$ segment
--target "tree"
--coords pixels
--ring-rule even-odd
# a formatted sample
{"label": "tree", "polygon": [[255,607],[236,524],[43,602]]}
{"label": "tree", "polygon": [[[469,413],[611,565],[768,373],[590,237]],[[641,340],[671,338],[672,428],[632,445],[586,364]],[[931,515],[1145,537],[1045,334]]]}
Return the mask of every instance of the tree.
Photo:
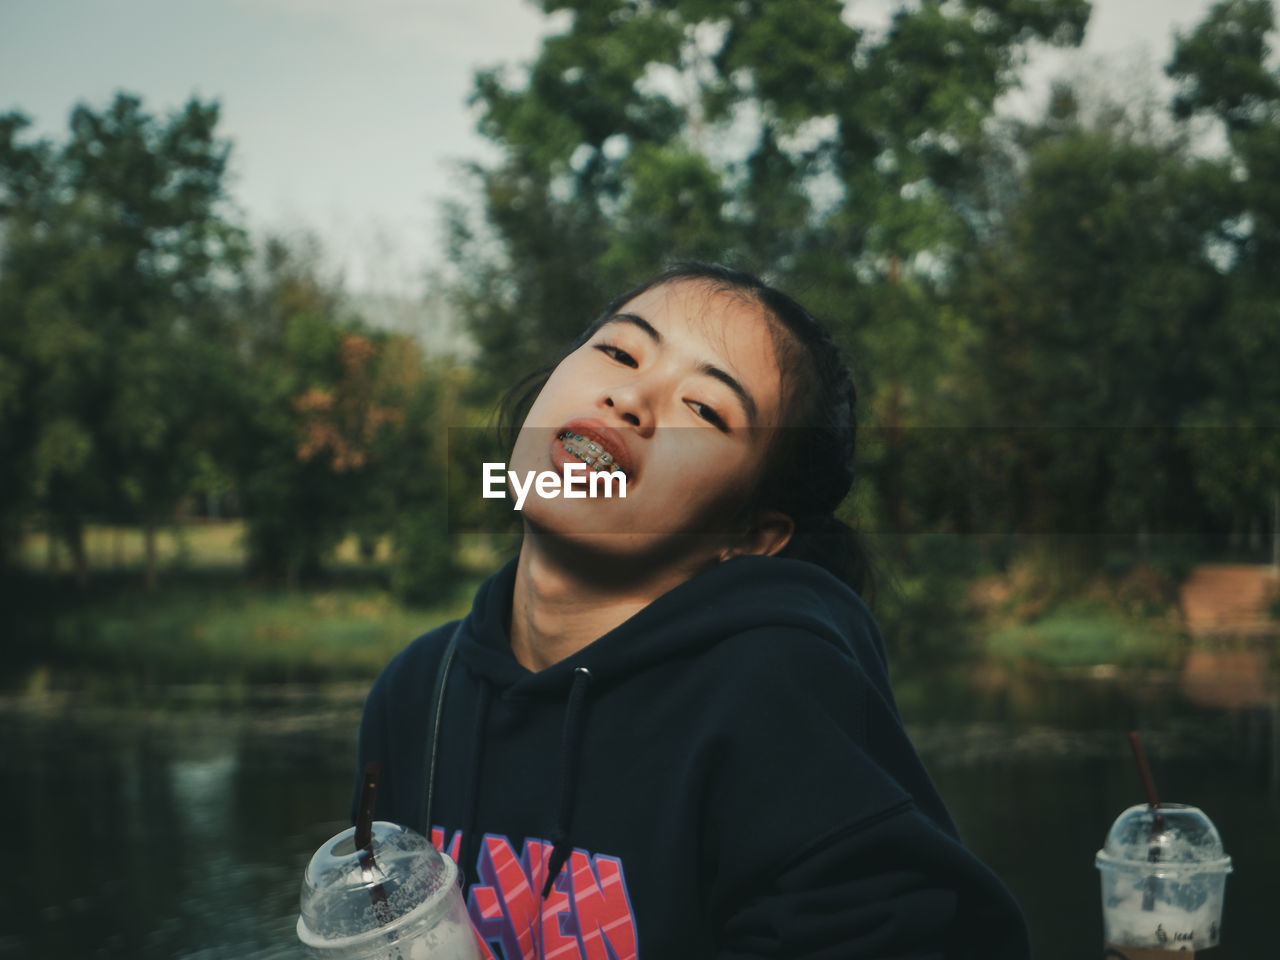
{"label": "tree", "polygon": [[[1230,151],[1231,172],[1214,198],[1220,225],[1217,241],[1230,271],[1230,284],[1207,357],[1213,395],[1185,417],[1194,445],[1201,487],[1219,509],[1239,519],[1271,517],[1280,524],[1280,381],[1274,373],[1280,354],[1280,279],[1275,268],[1280,258],[1280,71],[1271,62],[1275,15],[1270,0],[1229,0],[1214,5],[1202,23],[1178,39],[1167,71],[1180,85],[1173,109],[1181,116],[1209,115],[1221,122]],[[1273,529],[1276,562],[1280,564],[1280,529]]]}
{"label": "tree", "polygon": [[[1162,131],[1130,116],[1124,109],[1103,102],[1089,118],[1071,87],[1057,87],[1046,117],[1020,134],[1024,171],[1008,194],[993,233],[974,256],[967,307],[980,334],[959,378],[973,387],[970,421],[996,426],[994,463],[1001,463],[1008,497],[986,521],[993,529],[1079,534],[1167,531],[1199,528],[1207,508],[1194,487],[1182,421],[1212,390],[1206,360],[1225,285],[1209,241],[1219,225],[1213,199],[1227,174],[1223,164],[1194,157],[1182,131]],[[1097,538],[1072,538],[1086,561],[1097,561]]]}
{"label": "tree", "polygon": [[[0,568],[9,562],[21,530],[21,520],[36,498],[35,472],[38,414],[33,402],[38,383],[33,366],[40,350],[27,319],[26,297],[35,280],[48,270],[49,263],[43,252],[47,223],[54,200],[52,146],[46,142],[22,143],[19,137],[30,121],[17,113],[0,115],[0,461],[7,465],[0,473]],[[61,439],[47,445],[40,458],[44,464],[59,461],[67,468],[74,469],[82,439],[78,432],[63,430]]]}
{"label": "tree", "polygon": [[513,368],[552,357],[606,298],[673,257],[709,257],[768,269],[779,280],[807,292],[816,309],[834,318],[851,345],[867,348],[867,366],[895,379],[894,357],[859,339],[862,328],[919,322],[922,310],[893,317],[902,300],[929,298],[927,286],[882,298],[875,289],[942,271],[968,235],[964,198],[976,171],[972,151],[997,97],[1014,82],[1022,49],[1032,40],[1078,43],[1090,8],[1085,0],[925,2],[901,5],[882,34],[850,24],[839,0],[626,2],[622,0],[546,0],[544,10],[568,15],[568,29],[548,39],[524,75],[494,70],[478,75],[473,100],[481,110],[480,129],[503,149],[500,164],[470,169],[480,190],[483,224],[455,208],[452,257],[460,276],[457,301],[476,337],[490,388]]}
{"label": "tree", "polygon": [[313,240],[293,244],[271,237],[264,244],[238,306],[238,345],[225,370],[223,395],[230,414],[217,447],[233,478],[246,525],[250,573],[295,584],[318,576],[333,548],[354,531],[367,557],[383,535],[392,537],[392,586],[405,598],[432,597],[454,570],[455,559],[445,532],[445,419],[455,392],[445,371],[429,361],[409,338],[369,329],[350,308],[340,283],[325,277],[319,245]]}
{"label": "tree", "polygon": [[187,490],[197,457],[202,423],[211,414],[202,388],[220,321],[215,294],[243,254],[243,233],[224,219],[226,166],[230,145],[216,136],[219,106],[194,100],[163,121],[145,112],[138,98],[120,93],[101,114],[82,104],[72,112],[69,139],[60,147],[15,142],[24,120],[11,114],[1,127],[7,133],[4,276],[8,317],[6,343],[23,374],[14,405],[26,422],[16,433],[28,447],[14,458],[24,465],[30,498],[71,547],[80,580],[88,573],[82,533],[86,517],[96,515],[141,523],[146,532],[148,585],[155,586],[155,530]]}
{"label": "tree", "polygon": [[[326,443],[319,419],[323,398],[332,398],[343,376],[341,349],[344,336],[357,334],[354,319],[345,315],[341,287],[320,275],[320,250],[314,240],[292,246],[276,237],[265,240],[238,304],[238,344],[225,369],[222,392],[229,409],[219,441],[220,461],[229,465],[245,521],[249,572],[295,583],[319,572],[324,555],[345,536],[357,471],[349,471],[345,435],[335,427],[337,445]],[[354,436],[351,466],[363,453],[363,444]]]}
{"label": "tree", "polygon": [[486,71],[478,75],[472,102],[481,110],[480,130],[503,150],[499,164],[470,168],[481,197],[479,218],[454,209],[451,257],[459,275],[456,303],[480,345],[478,388],[491,394],[516,370],[553,359],[609,297],[673,259],[696,257],[747,267],[796,292],[828,324],[855,365],[865,421],[882,427],[863,465],[877,517],[858,518],[866,526],[911,531],[905,439],[945,417],[946,372],[963,349],[964,317],[947,306],[957,284],[957,265],[983,229],[983,162],[990,153],[985,126],[1000,95],[1014,85],[1025,49],[1030,42],[1078,44],[1090,11],[1086,0],[900,2],[883,28],[856,23],[857,5],[832,1],[697,0],[637,3],[620,0],[561,0],[542,7],[566,17],[566,30],[547,39],[527,71]]}

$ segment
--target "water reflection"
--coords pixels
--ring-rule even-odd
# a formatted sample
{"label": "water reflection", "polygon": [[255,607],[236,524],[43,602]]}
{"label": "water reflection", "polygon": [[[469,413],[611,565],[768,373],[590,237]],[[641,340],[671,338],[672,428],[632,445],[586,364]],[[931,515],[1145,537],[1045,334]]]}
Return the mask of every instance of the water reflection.
{"label": "water reflection", "polygon": [[[0,702],[0,815],[10,828],[10,863],[22,864],[23,882],[0,900],[0,958],[183,958],[187,960],[298,960],[293,927],[301,872],[315,847],[344,826],[360,698],[357,691],[339,700],[258,704],[234,714],[205,709],[103,711],[50,701],[41,709]],[[900,682],[901,700],[914,737],[969,844],[1008,882],[1028,912],[1038,959],[1097,956],[1101,933],[1098,881],[1092,858],[1115,816],[1142,796],[1123,733],[1141,728],[1164,798],[1200,805],[1217,823],[1237,868],[1228,885],[1223,941],[1232,956],[1260,955],[1280,861],[1279,711],[1275,687],[1228,658],[1197,661],[1181,674],[1123,679],[1088,673],[1066,679],[989,670],[974,676],[957,675],[922,686]]]}
{"label": "water reflection", "polygon": [[1269,898],[1280,863],[1280,763],[1280,720],[1275,682],[1264,671],[1258,695],[1231,699],[1226,685],[1211,686],[1204,670],[1191,682],[1197,692],[1214,689],[1220,700],[1193,699],[1184,674],[1123,677],[1110,671],[1082,671],[1071,679],[989,671],[974,687],[984,692],[971,704],[978,721],[959,725],[945,718],[961,715],[962,693],[924,702],[911,731],[967,841],[1007,882],[1025,908],[1032,930],[1034,957],[1052,959],[1100,955],[1101,930],[1099,879],[1092,860],[1117,814],[1144,798],[1124,733],[1141,729],[1163,799],[1199,805],[1216,822],[1237,867],[1227,886],[1224,920],[1224,956],[1261,957],[1274,939]]}
{"label": "water reflection", "polygon": [[1275,682],[1269,674],[1269,651],[1264,648],[1219,650],[1195,649],[1188,652],[1181,673],[1180,688],[1184,696],[1192,703],[1204,707],[1233,709],[1275,705],[1278,699]]}
{"label": "water reflection", "polygon": [[1268,794],[1274,798],[1280,791],[1280,684],[1271,669],[1271,655],[1268,646],[1253,645],[1242,649],[1194,649],[1189,652],[1182,667],[1179,686],[1182,696],[1191,704],[1211,710],[1228,710],[1239,716],[1243,726],[1242,737],[1244,750],[1250,756],[1260,756],[1267,771]]}
{"label": "water reflection", "polygon": [[310,724],[286,714],[170,713],[88,710],[60,703],[36,711],[0,710],[0,733],[7,747],[0,759],[0,810],[6,824],[20,824],[10,862],[24,864],[24,882],[0,901],[0,956],[32,958],[164,957],[203,958],[295,957],[293,925],[300,872],[315,846],[342,824],[358,703],[351,703],[338,713],[312,715]]}

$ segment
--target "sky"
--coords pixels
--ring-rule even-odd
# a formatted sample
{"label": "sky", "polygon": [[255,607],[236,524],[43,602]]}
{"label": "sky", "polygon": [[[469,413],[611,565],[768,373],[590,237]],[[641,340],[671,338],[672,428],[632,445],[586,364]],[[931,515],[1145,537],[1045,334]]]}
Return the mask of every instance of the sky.
{"label": "sky", "polygon": [[[351,290],[411,295],[421,288],[426,270],[441,258],[440,204],[461,190],[457,164],[496,156],[475,130],[475,112],[466,105],[475,69],[531,61],[543,36],[560,28],[528,0],[0,0],[0,112],[19,110],[33,120],[35,134],[62,140],[71,108],[80,101],[101,110],[119,89],[141,95],[145,110],[162,114],[177,109],[192,95],[221,102],[220,133],[233,141],[231,195],[244,221],[254,233],[314,231]],[[1025,76],[1026,88],[1002,105],[1006,111],[1034,114],[1053,75],[1111,75],[1159,84],[1175,31],[1197,23],[1213,0],[1094,0],[1090,29],[1080,51],[1035,50]],[[889,0],[853,0],[853,17],[872,20],[892,5]]]}

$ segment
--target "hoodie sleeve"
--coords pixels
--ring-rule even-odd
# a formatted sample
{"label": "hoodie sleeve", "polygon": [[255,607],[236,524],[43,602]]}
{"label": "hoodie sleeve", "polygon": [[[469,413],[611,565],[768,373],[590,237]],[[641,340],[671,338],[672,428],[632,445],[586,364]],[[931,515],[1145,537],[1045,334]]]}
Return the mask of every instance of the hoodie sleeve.
{"label": "hoodie sleeve", "polygon": [[722,829],[712,855],[718,864],[712,907],[718,918],[720,960],[773,957],[862,960],[1026,960],[1029,956],[1025,919],[1002,882],[960,842],[951,818],[905,733],[895,708],[853,649],[843,649],[808,631],[776,628],[743,634],[733,646],[738,666],[727,696],[752,706],[721,725],[719,778],[711,797]]}
{"label": "hoodie sleeve", "polygon": [[872,821],[822,839],[779,873],[767,890],[743,903],[723,924],[718,960],[783,957],[812,960],[1027,960],[1030,956],[1025,920],[1001,882],[969,852],[909,804]]}

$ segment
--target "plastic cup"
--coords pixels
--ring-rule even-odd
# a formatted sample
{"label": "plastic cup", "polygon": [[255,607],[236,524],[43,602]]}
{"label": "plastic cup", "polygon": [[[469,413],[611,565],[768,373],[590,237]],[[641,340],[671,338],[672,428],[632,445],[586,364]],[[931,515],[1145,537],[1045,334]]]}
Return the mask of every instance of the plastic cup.
{"label": "plastic cup", "polygon": [[1130,807],[1117,818],[1095,860],[1101,875],[1105,957],[1111,960],[1156,960],[1174,952],[1188,959],[1218,956],[1226,876],[1233,869],[1216,827],[1199,808],[1178,804],[1161,804],[1157,811],[1145,804]]}
{"label": "plastic cup", "polygon": [[438,852],[427,839],[409,828],[383,821],[373,822],[371,848],[356,850],[354,826],[333,837],[316,851],[304,873],[297,935],[312,956],[326,960],[480,960],[479,946],[457,883],[458,868],[450,858]]}

